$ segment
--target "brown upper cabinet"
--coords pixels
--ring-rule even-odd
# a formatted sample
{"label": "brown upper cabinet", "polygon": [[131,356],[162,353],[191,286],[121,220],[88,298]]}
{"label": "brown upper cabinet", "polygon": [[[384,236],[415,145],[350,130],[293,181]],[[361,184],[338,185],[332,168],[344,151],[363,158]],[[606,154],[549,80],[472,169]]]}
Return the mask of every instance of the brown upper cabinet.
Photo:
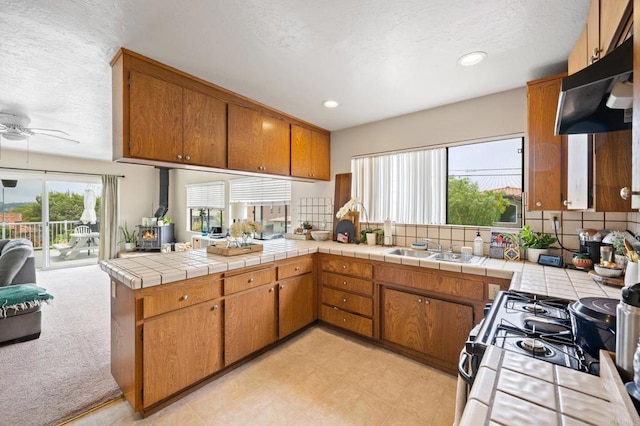
{"label": "brown upper cabinet", "polygon": [[330,143],[329,136],[301,126],[295,125],[291,125],[291,176],[325,180],[330,180]]}
{"label": "brown upper cabinet", "polygon": [[256,110],[233,104],[229,104],[228,115],[228,167],[231,169],[282,175],[289,175],[290,169],[290,130],[287,122],[267,115]]}
{"label": "brown upper cabinet", "polygon": [[585,27],[569,56],[568,65],[568,73],[572,74],[582,69],[596,61],[616,47],[630,35],[630,25],[632,10],[632,0],[592,0],[588,12]]}
{"label": "brown upper cabinet", "polygon": [[[113,119],[113,161],[202,169],[207,168],[240,170],[259,173],[329,180],[329,132],[220,87],[125,49],[121,49],[112,61]],[[296,174],[291,173],[291,125],[308,129],[311,133],[314,160],[301,169],[296,163]]]}

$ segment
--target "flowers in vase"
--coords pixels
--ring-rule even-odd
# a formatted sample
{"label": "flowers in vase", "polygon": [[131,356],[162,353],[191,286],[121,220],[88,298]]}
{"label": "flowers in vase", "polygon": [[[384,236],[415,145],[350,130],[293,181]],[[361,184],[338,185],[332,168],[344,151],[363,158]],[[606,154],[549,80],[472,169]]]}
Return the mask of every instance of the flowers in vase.
{"label": "flowers in vase", "polygon": [[243,246],[247,244],[247,239],[256,233],[260,233],[262,230],[262,224],[258,222],[254,221],[239,221],[232,224],[229,230],[230,235],[235,238],[242,238],[243,242]]}
{"label": "flowers in vase", "polygon": [[358,198],[354,197],[355,198],[352,198],[341,207],[336,214],[336,218],[340,219],[344,217],[351,209],[359,204],[361,204]]}

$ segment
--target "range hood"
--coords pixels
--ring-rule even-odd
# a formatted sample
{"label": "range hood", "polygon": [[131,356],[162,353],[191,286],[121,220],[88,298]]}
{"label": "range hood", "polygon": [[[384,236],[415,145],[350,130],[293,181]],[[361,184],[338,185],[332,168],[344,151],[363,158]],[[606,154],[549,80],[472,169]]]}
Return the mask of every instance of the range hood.
{"label": "range hood", "polygon": [[633,40],[631,37],[610,53],[582,70],[562,79],[562,83],[556,119],[555,134],[574,134],[597,133],[631,129],[631,107],[633,99],[632,79],[633,75]]}

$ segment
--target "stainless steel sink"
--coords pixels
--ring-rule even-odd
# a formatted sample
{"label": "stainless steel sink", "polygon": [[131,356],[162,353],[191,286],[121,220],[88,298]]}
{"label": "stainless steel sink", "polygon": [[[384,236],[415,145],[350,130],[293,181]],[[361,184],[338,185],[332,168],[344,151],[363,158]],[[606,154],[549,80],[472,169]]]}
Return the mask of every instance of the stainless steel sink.
{"label": "stainless steel sink", "polygon": [[430,251],[424,250],[416,250],[404,248],[395,248],[397,249],[392,249],[384,253],[386,254],[420,258],[428,258],[435,253]]}
{"label": "stainless steel sink", "polygon": [[419,258],[430,260],[456,263],[471,264],[477,265],[483,263],[486,259],[485,257],[468,255],[463,255],[459,253],[422,250],[416,250],[405,248],[395,248],[385,252],[385,254]]}

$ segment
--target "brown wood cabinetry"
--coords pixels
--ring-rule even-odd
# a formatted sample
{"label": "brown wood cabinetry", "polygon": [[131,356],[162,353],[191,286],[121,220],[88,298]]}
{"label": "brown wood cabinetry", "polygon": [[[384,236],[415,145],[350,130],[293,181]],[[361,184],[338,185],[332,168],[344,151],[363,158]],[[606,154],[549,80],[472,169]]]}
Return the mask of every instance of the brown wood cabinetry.
{"label": "brown wood cabinetry", "polygon": [[228,112],[228,167],[231,169],[282,175],[290,175],[290,134],[289,123],[279,119],[272,117],[253,109],[229,103]]}
{"label": "brown wood cabinetry", "polygon": [[594,134],[594,155],[595,173],[594,177],[595,193],[595,210],[607,212],[632,212],[631,199],[625,200],[620,197],[620,189],[624,187],[631,187],[632,181],[632,151],[631,130]]}
{"label": "brown wood cabinetry", "polygon": [[112,61],[112,89],[113,161],[197,169],[207,168],[230,169],[287,176],[291,174],[291,125],[310,130],[312,150],[310,168],[302,171],[296,167],[296,176],[300,176],[329,180],[329,132],[225,89],[126,49],[120,49]]}
{"label": "brown wood cabinetry", "polygon": [[324,180],[330,180],[330,143],[329,136],[298,125],[291,125],[291,175],[300,177]]}
{"label": "brown wood cabinetry", "polygon": [[568,73],[572,74],[590,65],[601,58],[612,50],[630,34],[629,30],[632,11],[632,0],[591,0],[584,29],[569,56],[568,63]]}
{"label": "brown wood cabinetry", "polygon": [[320,317],[323,321],[368,337],[374,337],[374,321],[373,284],[371,280],[373,276],[373,266],[371,262],[336,256],[327,255],[321,257],[321,266],[320,279],[322,287],[321,292],[321,304]]}
{"label": "brown wood cabinetry", "polygon": [[172,312],[146,320],[144,326],[143,351],[143,407],[148,407],[169,396],[211,375],[222,368],[222,310],[219,302],[210,301]]}
{"label": "brown wood cabinetry", "polygon": [[282,338],[304,327],[317,319],[316,292],[314,258],[311,254],[280,262],[277,267],[278,283],[278,312],[279,338]]}
{"label": "brown wood cabinetry", "polygon": [[275,283],[251,289],[228,297],[225,301],[225,324],[224,331],[225,353],[225,365],[230,365],[250,354],[276,341],[278,337],[278,327],[276,323],[277,313],[276,308],[277,304]]}
{"label": "brown wood cabinetry", "polygon": [[562,210],[562,190],[564,183],[562,174],[564,157],[563,150],[563,143],[566,144],[566,138],[554,134],[557,106],[563,74],[527,83],[527,104],[528,124],[527,128],[529,160],[529,184],[527,210]]}
{"label": "brown wood cabinetry", "polygon": [[464,344],[473,325],[473,310],[471,306],[448,302],[412,293],[385,288],[382,291],[383,304],[381,322],[381,338],[388,341],[439,359],[450,365],[457,364],[459,353]]}

